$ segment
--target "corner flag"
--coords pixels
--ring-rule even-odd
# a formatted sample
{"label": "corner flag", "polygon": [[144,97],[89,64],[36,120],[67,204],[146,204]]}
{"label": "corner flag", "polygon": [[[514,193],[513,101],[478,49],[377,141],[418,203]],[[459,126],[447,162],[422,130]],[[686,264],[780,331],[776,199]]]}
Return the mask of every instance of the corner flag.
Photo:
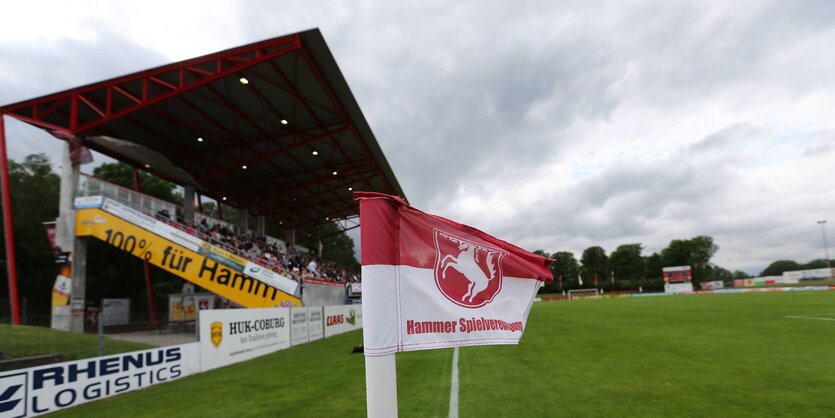
{"label": "corner flag", "polygon": [[400,198],[383,194],[358,192],[353,195],[360,203],[363,290],[364,352],[370,356],[391,354],[395,352],[470,345],[517,344],[521,337],[530,307],[542,281],[554,281],[548,265],[554,260],[533,254],[478,230],[410,207]]}
{"label": "corner flag", "polygon": [[[474,228],[417,210],[398,197],[372,192],[354,192],[354,198],[360,202],[363,296],[363,332],[369,416],[396,416],[396,379],[392,378],[394,371],[394,352],[463,346],[502,344],[518,344],[533,301],[542,281],[551,282],[553,278],[549,266],[554,260],[533,254]],[[394,406],[379,407],[377,398],[391,396],[394,384]],[[372,361],[374,357],[391,357],[386,363]],[[376,393],[376,387],[386,395]]]}

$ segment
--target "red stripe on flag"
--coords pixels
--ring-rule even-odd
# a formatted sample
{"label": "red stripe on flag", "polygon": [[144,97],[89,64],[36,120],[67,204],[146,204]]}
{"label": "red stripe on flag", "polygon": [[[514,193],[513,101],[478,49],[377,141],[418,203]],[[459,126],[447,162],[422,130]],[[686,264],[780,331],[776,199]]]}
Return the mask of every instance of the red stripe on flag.
{"label": "red stripe on flag", "polygon": [[364,192],[354,192],[354,198],[360,202],[360,212],[362,227],[362,265],[404,265],[419,268],[434,269],[436,257],[435,231],[464,239],[484,246],[501,250],[507,253],[502,262],[504,276],[535,279],[552,282],[553,278],[549,266],[554,260],[539,256],[471,227],[434,215],[423,212],[410,206],[401,198],[380,193]]}

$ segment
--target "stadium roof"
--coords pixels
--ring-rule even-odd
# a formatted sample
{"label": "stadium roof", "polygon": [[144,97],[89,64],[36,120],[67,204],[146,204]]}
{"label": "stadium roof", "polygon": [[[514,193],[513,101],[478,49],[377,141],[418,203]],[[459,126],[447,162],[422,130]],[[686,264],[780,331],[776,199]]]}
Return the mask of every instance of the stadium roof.
{"label": "stadium roof", "polygon": [[200,193],[278,220],[289,226],[307,226],[358,215],[358,207],[352,199],[352,190],[379,191],[406,198],[318,28],[259,42],[0,107],[0,112],[44,129],[61,138],[77,137],[88,147],[180,184],[194,184]]}

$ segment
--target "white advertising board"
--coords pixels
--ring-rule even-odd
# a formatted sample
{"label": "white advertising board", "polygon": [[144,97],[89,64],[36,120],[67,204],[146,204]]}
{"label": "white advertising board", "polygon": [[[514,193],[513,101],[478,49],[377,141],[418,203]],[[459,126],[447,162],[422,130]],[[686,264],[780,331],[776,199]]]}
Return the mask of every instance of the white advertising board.
{"label": "white advertising board", "polygon": [[324,306],[324,312],[325,326],[324,337],[328,337],[362,328],[362,306],[358,304],[354,305]]}
{"label": "white advertising board", "polygon": [[130,299],[102,299],[102,315],[101,317],[102,325],[106,326],[117,325],[124,325],[129,323],[130,303]]}
{"label": "white advertising board", "polygon": [[665,293],[671,293],[675,294],[680,293],[693,293],[693,287],[691,282],[687,282],[685,283],[675,283],[665,284]]}
{"label": "white advertising board", "polygon": [[40,366],[0,373],[0,417],[28,417],[40,415],[177,379],[200,372],[198,342],[181,345],[165,347]]}
{"label": "white advertising board", "polygon": [[299,292],[299,283],[285,276],[251,262],[247,261],[243,272],[247,275],[259,280],[293,296],[298,296]]}
{"label": "white advertising board", "polygon": [[308,342],[308,332],[309,328],[308,321],[308,307],[302,307],[298,308],[292,307],[290,310],[290,317],[291,325],[290,329],[291,337],[291,346],[299,345]]}
{"label": "white advertising board", "polygon": [[290,321],[289,308],[262,308],[260,309],[240,309],[210,310],[200,311],[199,315],[201,371],[205,371],[257,357],[290,347]]}
{"label": "white advertising board", "polygon": [[75,198],[73,208],[76,209],[93,208],[97,208],[101,207],[102,203],[102,196],[81,196]]}
{"label": "white advertising board", "polygon": [[820,269],[812,269],[793,271],[789,271],[783,272],[783,277],[792,281],[789,283],[797,283],[802,280],[821,279],[829,278],[831,274],[835,273],[835,269],[822,268]]}
{"label": "white advertising board", "polygon": [[137,226],[184,247],[196,252],[204,242],[198,238],[167,224],[127,206],[109,199],[105,199],[101,209],[119,217]]}
{"label": "white advertising board", "polygon": [[700,286],[702,290],[712,290],[724,288],[724,282],[720,280],[715,280],[717,281],[705,281],[700,283]]}
{"label": "white advertising board", "polygon": [[318,306],[316,307],[308,307],[308,341],[315,341],[324,338],[324,330],[323,307]]}

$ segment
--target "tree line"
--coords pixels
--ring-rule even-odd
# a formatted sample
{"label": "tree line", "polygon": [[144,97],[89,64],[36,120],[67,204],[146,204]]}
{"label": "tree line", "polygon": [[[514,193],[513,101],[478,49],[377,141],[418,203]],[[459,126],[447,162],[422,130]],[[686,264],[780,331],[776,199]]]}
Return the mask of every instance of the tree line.
{"label": "tree line", "polygon": [[[665,267],[687,265],[691,266],[694,288],[704,281],[744,279],[752,276],[741,270],[730,271],[710,261],[719,248],[711,236],[700,236],[687,239],[674,239],[663,250],[647,255],[643,255],[643,244],[635,243],[619,245],[609,256],[601,246],[594,246],[584,249],[579,261],[571,251],[558,251],[550,254],[541,249],[533,252],[557,260],[551,267],[555,282],[545,287],[544,292],[558,292],[563,290],[595,287],[594,277],[597,276],[597,287],[609,290],[662,290],[664,285],[662,269]],[[828,267],[825,259],[816,259],[804,264],[789,260],[777,260],[764,269],[758,276],[775,276],[787,271]]]}

